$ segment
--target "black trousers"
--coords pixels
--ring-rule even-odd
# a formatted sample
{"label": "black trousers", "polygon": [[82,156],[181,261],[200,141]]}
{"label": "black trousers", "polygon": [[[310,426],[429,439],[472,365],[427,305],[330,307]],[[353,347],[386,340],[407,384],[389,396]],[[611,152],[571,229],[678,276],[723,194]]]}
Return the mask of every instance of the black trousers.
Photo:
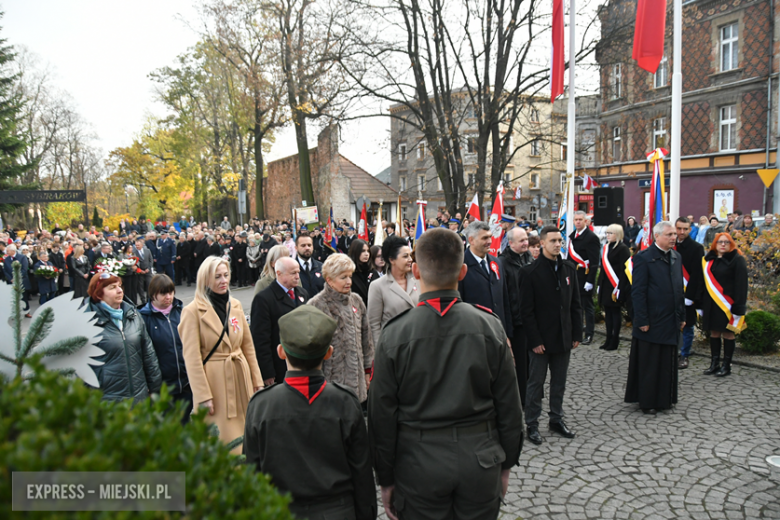
{"label": "black trousers", "polygon": [[246,259],[242,259],[244,260],[241,262],[236,261],[236,265],[237,279],[238,286],[243,286],[249,284],[249,277],[248,275],[249,271],[247,267]]}
{"label": "black trousers", "polygon": [[139,276],[134,274],[135,275],[126,275],[122,277],[122,284],[126,299],[132,302],[134,306],[138,304],[137,300],[138,294],[138,288]]}
{"label": "black trousers", "polygon": [[528,427],[538,427],[538,421],[542,411],[542,401],[544,390],[544,385],[548,368],[550,372],[550,396],[549,400],[550,410],[548,416],[551,423],[562,422],[564,415],[562,404],[564,396],[571,351],[558,354],[537,354],[531,351],[530,355],[529,372],[527,392],[527,404],[525,408],[525,419]]}
{"label": "black trousers", "polygon": [[578,267],[577,272],[577,282],[579,286],[583,318],[585,324],[583,330],[583,336],[593,336],[595,321],[595,308],[593,300],[595,292],[595,287],[590,291],[585,291],[584,286],[586,282],[586,274],[584,269]]}
{"label": "black trousers", "polygon": [[354,519],[356,515],[354,504],[354,497],[351,496],[347,497],[338,497],[320,502],[296,502],[294,498],[289,505],[290,512],[294,514],[296,518],[306,520]]}
{"label": "black trousers", "polygon": [[619,340],[619,335],[622,323],[622,316],[621,307],[604,307],[605,320],[607,340],[607,342],[610,346],[613,341],[616,347]]}
{"label": "black trousers", "polygon": [[512,352],[514,357],[515,368],[521,401],[521,405],[525,407],[528,376],[528,370],[529,354],[527,348],[527,344],[526,337],[522,328],[514,327],[514,335],[511,339]]}

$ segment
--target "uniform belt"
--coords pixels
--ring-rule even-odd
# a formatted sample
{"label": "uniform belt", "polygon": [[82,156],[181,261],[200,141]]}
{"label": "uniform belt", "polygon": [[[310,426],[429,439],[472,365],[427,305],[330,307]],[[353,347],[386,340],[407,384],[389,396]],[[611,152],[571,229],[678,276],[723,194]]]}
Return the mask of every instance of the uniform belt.
{"label": "uniform belt", "polygon": [[413,428],[403,424],[399,425],[399,432],[418,434],[421,438],[440,437],[452,438],[456,439],[461,435],[466,435],[484,433],[488,433],[497,429],[497,424],[494,419],[469,426],[457,427],[456,426],[430,429],[421,429]]}

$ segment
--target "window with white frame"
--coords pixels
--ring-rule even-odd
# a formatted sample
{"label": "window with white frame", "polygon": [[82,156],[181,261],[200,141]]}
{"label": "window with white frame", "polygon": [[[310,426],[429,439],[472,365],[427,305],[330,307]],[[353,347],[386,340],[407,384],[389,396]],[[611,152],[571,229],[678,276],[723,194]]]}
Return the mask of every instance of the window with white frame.
{"label": "window with white frame", "polygon": [[732,70],[738,67],[738,23],[734,23],[720,28],[720,44],[721,66],[721,71],[727,71]]}
{"label": "window with white frame", "polygon": [[426,176],[423,174],[419,174],[418,177],[418,190],[422,192],[424,192],[426,188]]}
{"label": "window with white frame", "polygon": [[474,173],[469,173],[468,176],[468,186],[473,187],[476,185],[476,177]]}
{"label": "window with white frame", "polygon": [[666,118],[664,117],[653,119],[653,136],[652,149],[661,148],[665,147],[667,142],[666,133]]}
{"label": "window with white frame", "polygon": [[417,160],[421,160],[425,158],[425,144],[424,142],[420,142],[417,147]]}
{"label": "window with white frame", "polygon": [[529,188],[533,190],[537,190],[541,188],[540,183],[540,174],[538,173],[531,173],[530,175]]}
{"label": "window with white frame", "polygon": [[477,148],[477,138],[471,137],[467,139],[467,153],[470,154],[476,154]]}
{"label": "window with white frame", "polygon": [[621,134],[621,127],[617,126],[613,127],[612,136],[612,156],[613,162],[617,162],[621,160],[621,145],[622,141]]}
{"label": "window with white frame", "polygon": [[540,121],[539,116],[539,111],[535,107],[531,107],[530,110],[530,121],[533,122],[537,123]]}
{"label": "window with white frame", "polygon": [[529,221],[531,222],[535,222],[537,218],[537,210],[536,206],[531,205],[529,211]]}
{"label": "window with white frame", "polygon": [[616,99],[621,97],[622,93],[622,64],[618,63],[613,65],[612,66],[612,99]]}
{"label": "window with white frame", "polygon": [[530,155],[533,156],[540,156],[540,144],[539,139],[533,139],[530,144],[531,144]]}
{"label": "window with white frame", "polygon": [[503,183],[505,188],[507,188],[510,186],[512,177],[512,173],[510,172],[505,172],[503,176]]}
{"label": "window with white frame", "polygon": [[562,193],[565,191],[567,183],[566,174],[561,172],[560,177],[560,192]]}
{"label": "window with white frame", "polygon": [[399,185],[400,191],[404,192],[405,191],[407,190],[407,177],[405,176],[400,176],[399,179]]}
{"label": "window with white frame", "polygon": [[736,150],[736,132],[737,120],[736,105],[729,105],[720,108],[720,151]]}
{"label": "window with white frame", "polygon": [[567,160],[567,145],[561,143],[560,150],[561,155],[560,160],[564,161]]}
{"label": "window with white frame", "polygon": [[407,144],[405,143],[399,143],[399,156],[400,160],[406,160],[407,158]]}
{"label": "window with white frame", "polygon": [[655,74],[654,75],[654,86],[656,89],[661,88],[667,86],[668,82],[668,61],[665,55],[661,61]]}

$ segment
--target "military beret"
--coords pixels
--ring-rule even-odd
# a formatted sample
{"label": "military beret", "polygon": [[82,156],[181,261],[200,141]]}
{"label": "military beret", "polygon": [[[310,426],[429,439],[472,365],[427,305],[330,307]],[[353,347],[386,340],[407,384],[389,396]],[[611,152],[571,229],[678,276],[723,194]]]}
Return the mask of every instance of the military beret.
{"label": "military beret", "polygon": [[303,305],[279,319],[279,328],[280,342],[286,354],[299,359],[315,359],[324,356],[327,352],[332,340],[333,335],[337,327],[337,321],[331,318],[315,307],[308,305]]}

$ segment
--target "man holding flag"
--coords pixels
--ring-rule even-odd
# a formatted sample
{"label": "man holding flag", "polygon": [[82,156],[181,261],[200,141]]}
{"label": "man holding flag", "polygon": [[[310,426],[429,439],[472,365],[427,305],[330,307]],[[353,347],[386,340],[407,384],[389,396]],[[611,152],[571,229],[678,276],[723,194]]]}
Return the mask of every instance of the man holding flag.
{"label": "man holding flag", "polygon": [[573,220],[575,229],[569,236],[568,253],[568,258],[577,265],[577,279],[580,285],[580,298],[585,324],[582,344],[589,345],[592,341],[595,323],[595,309],[593,299],[593,290],[596,283],[596,276],[599,266],[599,260],[601,248],[598,236],[587,227],[587,214],[583,211],[575,211]]}

